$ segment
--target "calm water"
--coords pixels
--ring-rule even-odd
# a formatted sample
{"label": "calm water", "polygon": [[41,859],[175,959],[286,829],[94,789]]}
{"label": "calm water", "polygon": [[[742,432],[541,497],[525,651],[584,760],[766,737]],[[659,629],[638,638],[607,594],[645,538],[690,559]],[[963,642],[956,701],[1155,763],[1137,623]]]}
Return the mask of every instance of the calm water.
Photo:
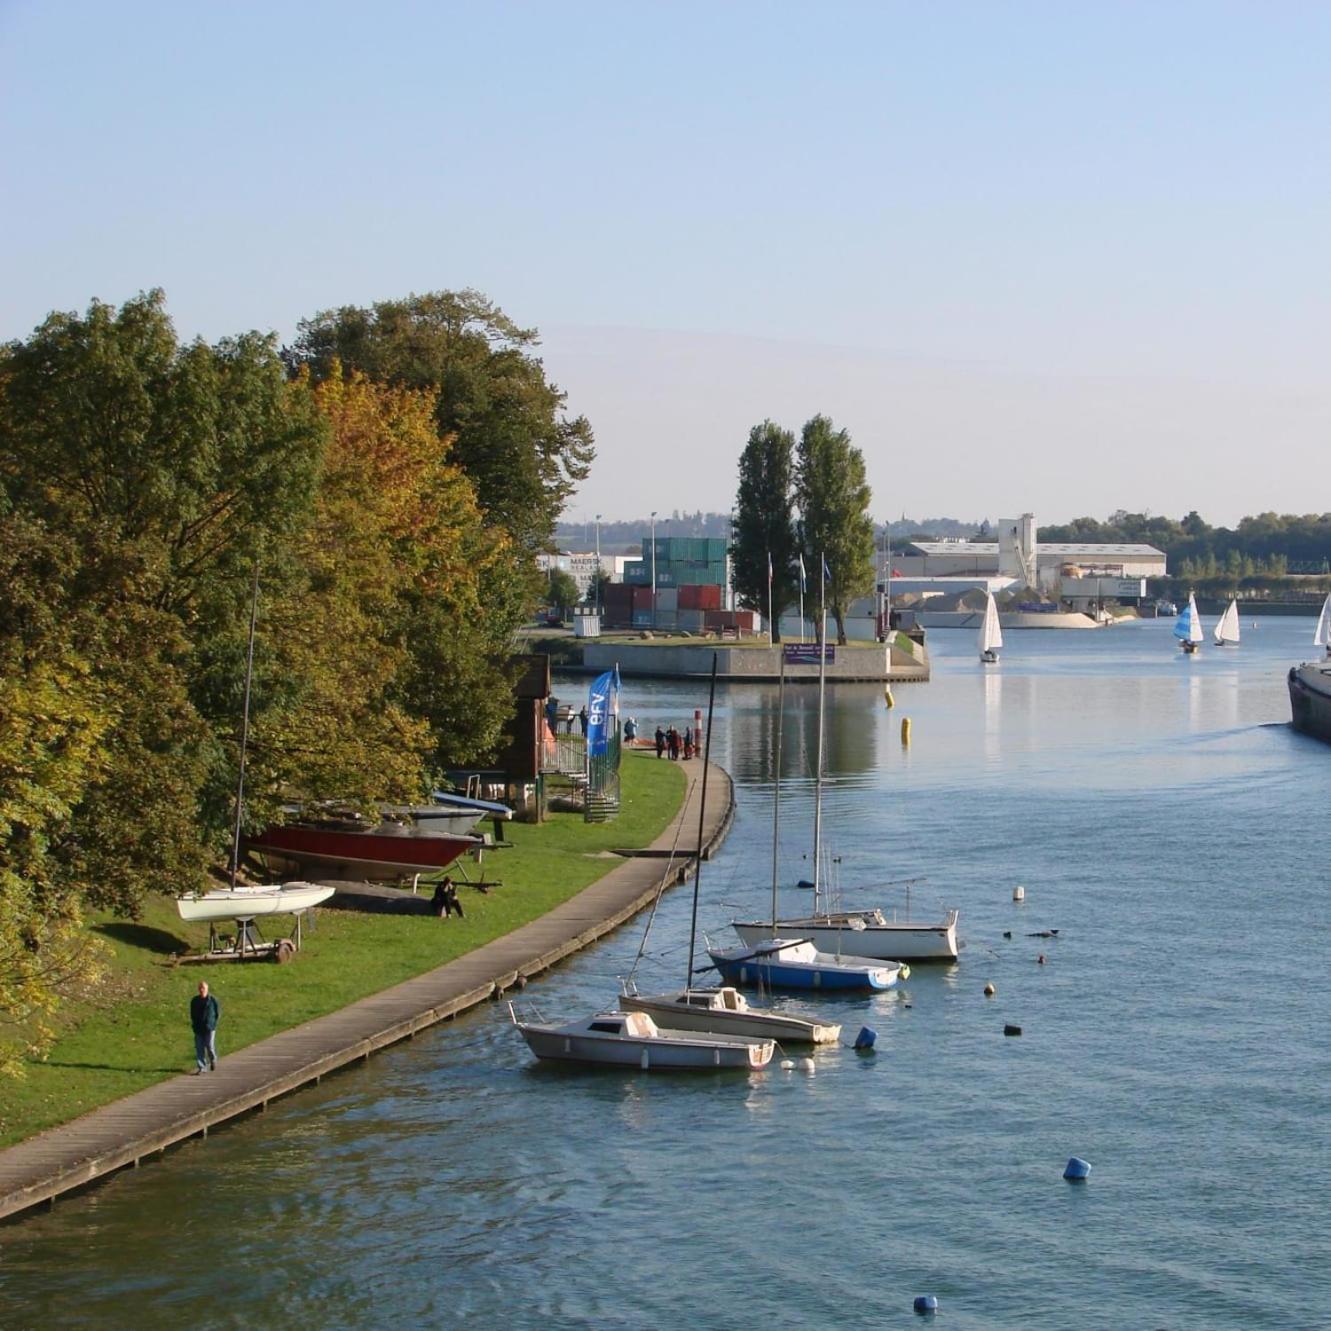
{"label": "calm water", "polygon": [[[969,633],[934,632],[934,682],[898,688],[894,713],[872,687],[831,689],[827,826],[845,897],[902,903],[901,890],[856,891],[877,881],[915,877],[914,910],[959,905],[966,947],[959,967],[917,972],[897,994],[818,1004],[853,1032],[867,1021],[881,1036],[875,1058],[840,1049],[818,1054],[816,1072],[682,1077],[537,1068],[499,1007],[490,1007],[20,1226],[0,1228],[0,1326],[126,1326],[911,1327],[915,1294],[938,1294],[947,1327],[1331,1327],[1327,876],[1331,749],[1290,732],[1284,670],[1311,653],[1312,620],[1263,619],[1238,649],[1181,659],[1162,621],[1094,633],[1013,633],[998,669],[980,670]],[[703,926],[720,938],[734,909],[759,910],[770,892],[771,742],[775,690],[748,687],[719,694],[714,752],[735,774],[741,808],[731,838],[704,874]],[[579,1015],[611,1001],[640,944],[633,925],[529,988],[525,999],[548,1016]],[[806,875],[815,690],[788,695],[783,874]],[[679,982],[688,927],[688,892],[664,899],[640,982]],[[688,720],[701,687],[631,684],[625,707],[643,723]],[[1095,1166],[1085,1187],[1060,1178],[1074,1152]],[[898,741],[902,715],[914,722],[911,748]]]}

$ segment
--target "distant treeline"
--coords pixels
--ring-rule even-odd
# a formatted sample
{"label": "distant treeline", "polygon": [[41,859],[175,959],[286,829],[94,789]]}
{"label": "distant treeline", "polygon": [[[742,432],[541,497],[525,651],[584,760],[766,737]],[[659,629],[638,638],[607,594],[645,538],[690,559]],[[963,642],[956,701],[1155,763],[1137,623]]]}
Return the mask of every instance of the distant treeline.
{"label": "distant treeline", "polygon": [[1149,543],[1166,553],[1170,574],[1184,578],[1244,577],[1258,575],[1311,574],[1326,573],[1331,567],[1331,514],[1282,515],[1271,512],[1243,518],[1235,528],[1211,527],[1194,510],[1181,520],[1119,510],[1102,522],[1085,516],[1064,525],[1040,527],[1039,539],[1043,542]]}

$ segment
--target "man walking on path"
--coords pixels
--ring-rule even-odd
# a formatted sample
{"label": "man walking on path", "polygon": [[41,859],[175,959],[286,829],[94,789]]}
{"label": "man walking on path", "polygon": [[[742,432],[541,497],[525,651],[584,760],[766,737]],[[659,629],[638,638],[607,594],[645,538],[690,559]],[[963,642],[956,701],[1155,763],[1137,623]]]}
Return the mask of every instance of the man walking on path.
{"label": "man walking on path", "polygon": [[217,999],[210,994],[207,982],[200,982],[197,995],[190,1000],[190,1016],[195,1042],[196,1065],[195,1076],[207,1070],[215,1070],[216,1064],[215,1035],[220,1013],[220,1008]]}
{"label": "man walking on path", "polygon": [[667,740],[666,734],[662,727],[658,725],[654,736],[657,759],[661,758],[665,749]]}

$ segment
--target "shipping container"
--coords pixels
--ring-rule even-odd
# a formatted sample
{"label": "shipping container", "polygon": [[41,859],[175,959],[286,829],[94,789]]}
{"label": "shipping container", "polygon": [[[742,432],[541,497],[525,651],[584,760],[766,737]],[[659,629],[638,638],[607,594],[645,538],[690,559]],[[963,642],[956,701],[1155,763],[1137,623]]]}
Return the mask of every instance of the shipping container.
{"label": "shipping container", "polygon": [[755,633],[758,628],[758,615],[752,611],[741,610],[735,612],[737,626],[742,632]]}
{"label": "shipping container", "polygon": [[677,613],[677,623],[680,630],[701,631],[705,628],[705,611],[699,610],[680,609]]}
{"label": "shipping container", "polygon": [[649,564],[644,561],[627,561],[624,566],[624,583],[636,585],[650,584],[651,578],[651,572]]}
{"label": "shipping container", "polygon": [[662,610],[658,608],[655,619],[654,628],[663,631],[674,631],[678,626],[677,615],[674,610]]}
{"label": "shipping container", "polygon": [[636,628],[650,628],[652,625],[652,612],[649,610],[634,610],[632,617],[632,626]]}
{"label": "shipping container", "polygon": [[731,628],[736,627],[736,613],[730,610],[704,610],[704,626],[710,629]]}
{"label": "shipping container", "polygon": [[658,611],[675,612],[679,607],[679,591],[673,587],[663,588],[658,587],[656,598],[656,604]]}

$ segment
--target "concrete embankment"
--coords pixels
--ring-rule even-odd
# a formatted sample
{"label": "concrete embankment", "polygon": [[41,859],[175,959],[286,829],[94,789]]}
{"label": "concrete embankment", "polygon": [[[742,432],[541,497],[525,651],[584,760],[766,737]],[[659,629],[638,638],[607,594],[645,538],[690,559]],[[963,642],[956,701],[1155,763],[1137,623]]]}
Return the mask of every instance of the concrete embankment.
{"label": "concrete embankment", "polygon": [[[702,678],[709,676],[715,654],[718,679],[733,683],[775,682],[780,676],[783,646],[717,646],[713,644],[595,642],[586,641],[582,653],[582,670],[592,674],[617,667],[625,677]],[[926,647],[899,634],[897,643],[856,643],[836,646],[826,669],[827,682],[866,682],[899,683],[928,681],[930,671]],[[810,643],[810,661],[786,664],[787,682],[817,682],[819,669]]]}
{"label": "concrete embankment", "polygon": [[714,764],[709,770],[705,821],[698,841],[702,762],[684,763],[690,781],[685,803],[665,831],[643,852],[626,852],[624,862],[556,909],[446,965],[220,1059],[215,1073],[175,1077],[0,1152],[0,1218],[17,1215],[127,1167],[134,1167],[171,1146],[249,1112],[265,1110],[269,1102],[501,994],[613,930],[651,902],[666,874],[675,881],[687,875],[699,852],[705,859],[727,834],[734,812],[733,785],[728,774]]}

